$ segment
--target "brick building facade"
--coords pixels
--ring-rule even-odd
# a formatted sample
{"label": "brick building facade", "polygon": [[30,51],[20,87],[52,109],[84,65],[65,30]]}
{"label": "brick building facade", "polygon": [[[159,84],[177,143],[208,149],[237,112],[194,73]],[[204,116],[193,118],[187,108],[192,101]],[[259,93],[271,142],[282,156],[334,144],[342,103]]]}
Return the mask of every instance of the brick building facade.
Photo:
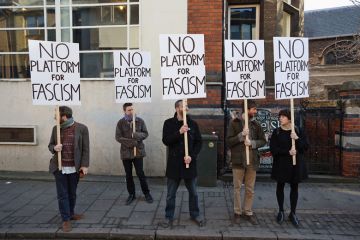
{"label": "brick building facade", "polygon": [[[189,101],[190,113],[199,123],[202,133],[207,134],[215,134],[219,136],[218,151],[218,170],[222,169],[226,164],[226,135],[227,125],[230,119],[229,112],[233,109],[240,109],[243,101],[228,101],[225,97],[224,83],[225,83],[223,64],[224,50],[224,39],[235,39],[230,37],[229,31],[231,31],[232,9],[252,8],[256,8],[257,18],[255,27],[258,34],[252,35],[252,39],[264,39],[265,44],[266,82],[266,99],[262,100],[258,100],[259,108],[271,109],[271,111],[276,112],[282,107],[289,107],[289,101],[275,101],[273,91],[274,78],[273,69],[273,44],[272,40],[274,36],[301,36],[303,32],[303,0],[284,1],[280,0],[276,1],[260,0],[215,0],[211,1],[205,0],[188,0],[188,33],[197,33],[205,35],[205,44],[207,80],[207,99],[193,99]],[[289,21],[286,26],[285,20]]]}

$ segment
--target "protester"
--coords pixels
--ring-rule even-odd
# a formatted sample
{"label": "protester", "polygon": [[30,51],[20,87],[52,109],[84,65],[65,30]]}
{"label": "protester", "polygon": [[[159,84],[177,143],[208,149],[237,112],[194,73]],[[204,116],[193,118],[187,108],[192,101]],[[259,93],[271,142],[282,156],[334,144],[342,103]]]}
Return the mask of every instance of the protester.
{"label": "protester", "polygon": [[[308,147],[308,143],[303,131],[299,131],[296,126],[293,134],[291,128],[291,124],[292,124],[290,111],[286,109],[279,111],[279,117],[280,127],[273,131],[270,141],[270,148],[273,158],[273,163],[271,177],[277,181],[276,194],[279,210],[276,220],[280,225],[284,220],[284,189],[285,183],[290,183],[290,201],[291,211],[289,217],[290,220],[295,227],[299,226],[299,221],[296,215],[296,209],[298,198],[298,183],[307,178],[307,173],[305,163],[303,157],[304,152]],[[292,139],[295,139],[296,149],[292,148]],[[293,165],[292,156],[296,156],[296,165]]]}
{"label": "protester", "polygon": [[[164,122],[162,138],[163,143],[168,147],[167,156],[166,176],[167,178],[167,193],[165,215],[166,220],[163,227],[172,227],[174,218],[176,194],[181,179],[184,179],[184,182],[189,194],[189,210],[191,219],[200,226],[204,226],[204,220],[200,217],[200,213],[198,203],[198,196],[196,188],[197,183],[196,182],[197,172],[196,159],[201,149],[202,139],[197,123],[188,116],[187,117],[187,124],[184,124],[183,117],[183,104],[181,100],[175,102],[175,108],[176,112],[174,117],[168,119]],[[188,144],[189,156],[185,156],[185,151],[184,134],[186,131],[188,135]],[[186,168],[186,164],[189,164],[189,168]]]}
{"label": "protester", "polygon": [[[89,135],[88,128],[82,124],[74,121],[72,114],[72,109],[66,106],[59,107],[60,117],[60,134],[61,144],[57,144],[56,126],[53,127],[51,136],[48,148],[53,155],[50,161],[49,171],[54,174],[56,183],[57,195],[59,209],[63,223],[62,228],[63,232],[68,232],[72,230],[72,228],[70,220],[79,220],[83,218],[83,215],[74,213],[74,210],[76,202],[76,192],[80,174],[86,175],[88,173],[89,161]],[[61,170],[58,169],[58,159],[57,152],[61,152]]]}
{"label": "protester", "polygon": [[[145,139],[148,137],[148,132],[144,120],[136,116],[135,121],[135,127],[136,131],[133,133],[133,106],[131,102],[123,104],[124,117],[119,120],[117,124],[115,137],[117,141],[121,144],[120,153],[126,175],[126,179],[127,189],[129,195],[126,201],[126,205],[130,205],[136,198],[135,190],[135,186],[132,174],[133,165],[134,165],[136,173],[139,179],[142,191],[145,196],[146,202],[151,203],[154,201],[150,193],[147,182],[146,177],[143,170],[143,159],[146,155],[145,148],[143,141]],[[136,152],[135,155],[134,148]]]}
{"label": "protester", "polygon": [[[259,166],[259,158],[257,153],[257,149],[265,145],[266,141],[264,133],[259,123],[254,119],[257,112],[256,102],[252,100],[247,100],[248,116],[243,113],[242,115],[238,115],[233,119],[230,122],[227,134],[227,142],[231,151],[234,191],[234,218],[238,219],[242,216],[248,221],[254,225],[259,224],[253,212],[252,208],[254,196],[254,190],[256,178],[256,172]],[[244,205],[242,209],[240,191],[241,193],[241,186],[244,181],[245,187]],[[249,146],[249,165],[247,165],[246,154],[246,146]],[[249,121],[248,123],[249,128],[245,130],[245,117],[248,117]],[[247,135],[250,140],[245,140]]]}

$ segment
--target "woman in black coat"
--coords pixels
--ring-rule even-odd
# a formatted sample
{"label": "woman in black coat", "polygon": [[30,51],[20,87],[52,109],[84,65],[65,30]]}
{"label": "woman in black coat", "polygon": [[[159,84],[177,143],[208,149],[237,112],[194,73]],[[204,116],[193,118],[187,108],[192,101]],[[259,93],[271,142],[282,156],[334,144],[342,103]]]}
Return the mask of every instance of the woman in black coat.
{"label": "woman in black coat", "polygon": [[[291,133],[291,115],[289,109],[284,109],[279,112],[279,117],[280,127],[273,131],[270,141],[270,148],[273,158],[273,162],[271,178],[277,181],[276,195],[279,208],[279,212],[277,217],[277,221],[280,225],[284,220],[284,210],[283,206],[284,202],[284,189],[285,183],[289,183],[291,188],[290,193],[290,199],[291,211],[289,218],[294,226],[299,226],[299,221],[295,213],[298,199],[298,183],[307,178],[307,173],[305,163],[303,157],[304,151],[309,147],[304,133],[299,131],[295,126],[295,133]],[[295,139],[296,149],[292,149],[292,139]],[[292,155],[296,155],[296,165],[293,165]]]}

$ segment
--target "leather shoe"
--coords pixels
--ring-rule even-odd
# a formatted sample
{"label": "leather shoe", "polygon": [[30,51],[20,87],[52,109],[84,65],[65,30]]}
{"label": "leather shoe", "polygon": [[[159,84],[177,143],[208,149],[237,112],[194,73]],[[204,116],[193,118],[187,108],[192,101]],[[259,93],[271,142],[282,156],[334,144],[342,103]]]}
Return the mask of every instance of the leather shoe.
{"label": "leather shoe", "polygon": [[278,224],[282,224],[284,220],[284,211],[279,211],[279,212],[276,219]]}
{"label": "leather shoe", "polygon": [[80,220],[84,218],[84,215],[82,214],[75,214],[69,219],[74,220]]}
{"label": "leather shoe", "polygon": [[295,227],[299,227],[299,221],[295,213],[290,213],[289,218],[292,223]]}
{"label": "leather shoe", "polygon": [[252,225],[258,225],[258,222],[255,216],[253,215],[244,215],[245,220],[249,221]]}
{"label": "leather shoe", "polygon": [[193,222],[194,221],[199,227],[203,227],[205,225],[205,221],[199,217],[195,217],[197,218],[191,218]]}
{"label": "leather shoe", "polygon": [[149,193],[145,195],[145,199],[147,203],[153,203],[153,199],[150,193]]}
{"label": "leather shoe", "polygon": [[241,218],[241,214],[234,213],[234,218],[236,219]]}
{"label": "leather shoe", "polygon": [[166,218],[164,222],[159,223],[160,226],[164,228],[170,228],[170,230],[173,226],[173,219]]}
{"label": "leather shoe", "polygon": [[129,205],[136,199],[135,194],[130,194],[127,199],[126,201],[126,205]]}
{"label": "leather shoe", "polygon": [[70,221],[64,221],[62,225],[62,228],[63,232],[70,232],[72,230],[71,223]]}

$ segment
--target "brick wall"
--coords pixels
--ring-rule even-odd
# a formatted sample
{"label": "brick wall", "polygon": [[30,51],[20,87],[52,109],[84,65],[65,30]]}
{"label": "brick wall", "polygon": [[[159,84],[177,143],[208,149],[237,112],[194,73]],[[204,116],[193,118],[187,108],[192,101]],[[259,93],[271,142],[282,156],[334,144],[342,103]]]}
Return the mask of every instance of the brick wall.
{"label": "brick wall", "polygon": [[340,134],[342,138],[341,144],[339,152],[340,152],[339,156],[341,160],[342,168],[342,175],[356,177],[360,176],[360,109],[360,82],[350,82],[342,85],[342,89],[340,93],[341,100],[343,101],[345,110],[342,124],[343,126],[342,130]]}

